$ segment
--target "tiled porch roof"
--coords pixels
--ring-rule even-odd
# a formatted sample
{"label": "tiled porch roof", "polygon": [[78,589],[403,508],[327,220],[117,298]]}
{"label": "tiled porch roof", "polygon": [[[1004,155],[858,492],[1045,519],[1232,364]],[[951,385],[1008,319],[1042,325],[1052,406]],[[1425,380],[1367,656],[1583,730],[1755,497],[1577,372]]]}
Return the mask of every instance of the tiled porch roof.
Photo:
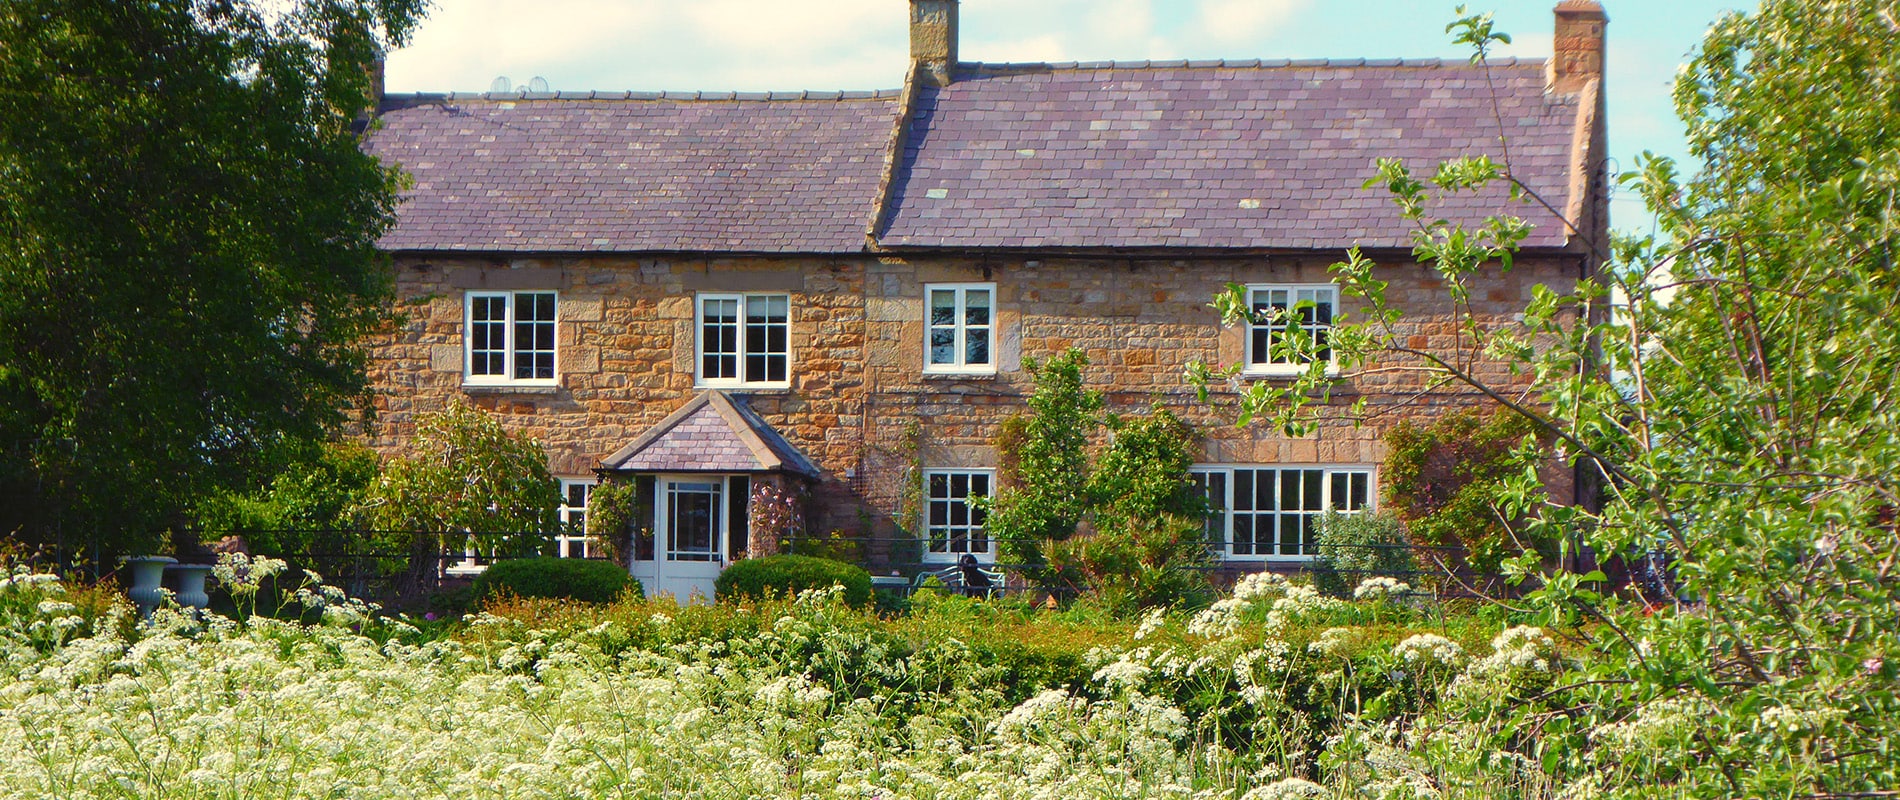
{"label": "tiled porch roof", "polygon": [[702,393],[602,462],[602,470],[649,473],[684,472],[756,473],[787,472],[816,479],[821,474],[816,466],[744,403],[715,389]]}

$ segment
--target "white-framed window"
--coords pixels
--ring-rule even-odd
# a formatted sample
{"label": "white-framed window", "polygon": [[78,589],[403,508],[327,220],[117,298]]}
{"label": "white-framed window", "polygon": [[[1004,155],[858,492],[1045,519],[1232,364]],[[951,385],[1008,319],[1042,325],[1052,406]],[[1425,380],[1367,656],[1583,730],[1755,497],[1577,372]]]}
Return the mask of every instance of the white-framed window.
{"label": "white-framed window", "polygon": [[1236,560],[1292,561],[1313,559],[1317,554],[1315,537],[1320,521],[1328,510],[1349,514],[1371,509],[1373,501],[1371,466],[1209,466],[1195,466],[1190,473],[1206,495],[1210,511],[1207,523],[1210,545],[1225,558]]}
{"label": "white-framed window", "polygon": [[519,291],[515,292],[468,292],[465,301],[465,383],[494,385],[521,384],[553,385],[556,379],[556,341],[557,295],[552,291]]}
{"label": "white-framed window", "polygon": [[986,511],[972,499],[990,497],[993,491],[994,471],[989,469],[971,470],[926,470],[923,477],[924,523],[925,539],[924,560],[931,562],[954,562],[967,553],[984,562],[994,561],[995,545],[985,527]]}
{"label": "white-framed window", "polygon": [[995,372],[994,329],[995,283],[965,283],[961,284],[929,284],[925,290],[926,321],[925,332],[926,372],[954,374],[991,374]]}
{"label": "white-framed window", "polygon": [[[1304,371],[1311,360],[1331,362],[1329,339],[1338,303],[1338,288],[1331,284],[1302,284],[1264,285],[1247,286],[1248,302],[1253,318],[1248,326],[1247,359],[1245,371],[1252,374],[1291,374]],[[1312,347],[1309,353],[1288,348],[1287,333],[1290,329],[1296,335],[1303,333],[1310,336]]]}
{"label": "white-framed window", "polygon": [[562,502],[558,512],[562,528],[556,535],[557,557],[587,558],[593,555],[586,528],[587,510],[592,491],[597,482],[593,479],[561,479]]}
{"label": "white-framed window", "polygon": [[697,381],[699,386],[789,386],[789,294],[725,294],[705,293],[696,297],[697,346]]}

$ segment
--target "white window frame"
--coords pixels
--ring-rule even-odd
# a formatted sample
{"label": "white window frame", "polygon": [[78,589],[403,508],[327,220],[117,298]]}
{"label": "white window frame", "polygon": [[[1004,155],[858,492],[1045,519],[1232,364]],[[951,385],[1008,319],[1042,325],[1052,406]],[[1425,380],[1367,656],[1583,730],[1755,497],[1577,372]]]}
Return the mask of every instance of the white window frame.
{"label": "white window frame", "polygon": [[[703,292],[696,295],[694,303],[694,375],[696,388],[726,388],[739,387],[762,388],[789,388],[795,364],[792,353],[792,309],[791,294],[784,292]],[[771,356],[775,354],[768,350],[762,353],[754,353],[746,348],[747,305],[755,299],[764,300],[773,298],[783,299],[785,304],[785,348],[782,354],[785,364],[785,376],[783,380],[745,380],[747,356],[758,355]],[[736,370],[739,376],[732,378],[708,378],[705,374],[705,306],[710,301],[736,301],[738,305],[736,355]]]}
{"label": "white window frame", "polygon": [[[1209,532],[1219,534],[1218,556],[1227,561],[1298,563],[1310,562],[1316,558],[1317,552],[1311,541],[1301,541],[1300,553],[1284,553],[1276,522],[1272,552],[1258,552],[1258,538],[1252,553],[1235,553],[1235,472],[1253,471],[1257,481],[1259,472],[1272,471],[1275,482],[1274,498],[1276,509],[1249,509],[1242,512],[1256,517],[1275,517],[1295,514],[1312,518],[1321,517],[1330,510],[1343,514],[1354,514],[1377,510],[1378,471],[1373,464],[1197,464],[1190,468],[1190,474],[1196,477],[1216,473],[1224,475],[1222,491],[1224,496],[1218,508],[1211,508]],[[1320,507],[1316,509],[1283,509],[1280,494],[1281,471],[1320,471]],[[1351,498],[1334,498],[1334,477],[1339,475],[1364,475],[1365,489],[1363,503],[1357,508],[1341,508],[1339,501]]]}
{"label": "white window frame", "polygon": [[[992,375],[997,373],[997,297],[996,284],[992,282],[938,283],[925,285],[923,297],[923,370],[925,374],[960,375]],[[955,299],[955,316],[952,324],[954,363],[944,364],[932,363],[933,334],[938,328],[932,320],[933,294],[943,291],[953,292]],[[968,364],[967,341],[972,329],[967,320],[968,296],[973,290],[987,293],[990,313],[988,324],[980,327],[987,338],[989,364]]]}
{"label": "white window frame", "polygon": [[[553,386],[558,384],[560,376],[560,294],[554,290],[521,290],[517,291],[467,291],[465,295],[462,330],[463,348],[463,385],[480,386]],[[522,295],[546,295],[554,301],[550,352],[554,361],[550,376],[545,378],[516,378],[517,298]],[[477,300],[500,298],[505,302],[505,316],[501,323],[503,331],[502,351],[502,374],[475,374],[475,307]]]}
{"label": "white window frame", "polygon": [[[990,468],[924,469],[922,475],[922,504],[920,526],[922,533],[922,561],[926,563],[955,563],[967,552],[982,563],[994,563],[997,551],[997,541],[983,524],[932,526],[933,502],[938,501],[931,492],[932,479],[939,476],[953,479],[958,476],[970,477],[982,476],[988,492],[983,497],[994,497],[996,489],[995,470]],[[982,550],[974,550],[967,547],[971,532],[980,532],[987,546]],[[951,550],[952,534],[958,530],[965,532],[966,548],[962,550]],[[934,531],[937,527],[946,530],[942,552],[934,551],[935,540]],[[970,515],[982,514],[987,518],[987,512],[971,507],[968,498],[972,496],[966,492],[962,503]],[[944,497],[943,502],[955,502],[955,497]]]}
{"label": "white window frame", "polygon": [[[1245,328],[1245,364],[1242,374],[1246,376],[1290,376],[1305,373],[1309,366],[1306,362],[1272,362],[1270,353],[1260,352],[1257,346],[1258,334],[1263,331],[1268,333],[1267,349],[1271,350],[1274,340],[1278,338],[1274,329],[1289,327],[1283,323],[1278,325],[1250,319]],[[1289,294],[1288,309],[1296,308],[1301,301],[1299,293],[1310,292],[1317,296],[1308,299],[1316,304],[1325,303],[1331,307],[1327,323],[1311,326],[1330,333],[1339,315],[1339,293],[1337,285],[1332,283],[1296,283],[1278,284],[1260,283],[1245,286],[1247,307],[1250,313],[1259,305],[1257,295],[1282,290]],[[1326,374],[1336,374],[1336,369],[1329,355],[1325,362]]]}
{"label": "white window frame", "polygon": [[[570,557],[569,544],[579,544],[580,558],[591,558],[594,554],[594,548],[586,528],[592,492],[598,481],[593,478],[560,479],[561,504],[557,510],[562,529],[555,536],[557,557]],[[574,488],[581,488],[583,504],[575,507],[570,502]],[[582,526],[578,533],[572,531],[569,527],[578,514]]]}

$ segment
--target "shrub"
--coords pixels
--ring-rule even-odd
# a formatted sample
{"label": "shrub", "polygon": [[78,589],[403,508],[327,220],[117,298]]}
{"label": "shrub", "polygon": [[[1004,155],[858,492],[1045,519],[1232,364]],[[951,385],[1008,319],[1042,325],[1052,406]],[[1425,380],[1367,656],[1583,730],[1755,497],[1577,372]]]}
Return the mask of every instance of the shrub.
{"label": "shrub", "polygon": [[1342,598],[1348,596],[1356,585],[1367,578],[1381,576],[1409,580],[1417,569],[1403,526],[1395,516],[1382,513],[1327,514],[1316,536],[1318,551],[1314,572],[1314,584],[1329,595]]}
{"label": "shrub", "polygon": [[803,590],[828,588],[835,585],[844,586],[844,602],[856,608],[868,608],[873,601],[870,574],[859,566],[828,559],[796,555],[776,555],[738,561],[724,571],[715,582],[715,597],[719,600],[791,595]]}
{"label": "shrub", "polygon": [[[1423,427],[1407,420],[1386,433],[1388,456],[1384,466],[1386,507],[1404,522],[1411,539],[1418,545],[1463,547],[1468,566],[1481,573],[1496,573],[1502,559],[1533,549],[1547,556],[1554,552],[1554,542],[1525,539],[1521,515],[1506,510],[1507,480],[1550,460],[1532,422],[1521,415],[1501,408],[1488,416],[1472,409],[1446,415]],[[1524,447],[1527,442],[1541,445],[1535,448]],[[1447,559],[1454,569],[1457,559]]]}
{"label": "shrub", "polygon": [[639,582],[614,563],[605,561],[543,557],[539,558],[499,561],[488,568],[475,582],[474,593],[477,599],[487,598],[504,591],[519,597],[570,599],[596,603],[610,602],[630,590],[637,593],[643,592]]}

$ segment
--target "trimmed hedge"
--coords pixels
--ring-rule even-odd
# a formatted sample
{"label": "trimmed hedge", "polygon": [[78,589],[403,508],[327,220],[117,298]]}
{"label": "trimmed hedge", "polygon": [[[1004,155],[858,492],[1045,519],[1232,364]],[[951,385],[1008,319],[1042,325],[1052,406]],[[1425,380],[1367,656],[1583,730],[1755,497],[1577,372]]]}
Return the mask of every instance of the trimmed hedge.
{"label": "trimmed hedge", "polygon": [[843,600],[849,605],[858,608],[868,608],[873,599],[871,579],[867,570],[853,564],[822,558],[794,555],[775,555],[760,558],[741,560],[724,570],[715,583],[715,598],[722,601],[746,597],[788,596],[804,590],[827,588],[841,584],[844,588]]}
{"label": "trimmed hedge", "polygon": [[504,591],[519,597],[569,599],[598,603],[611,602],[627,591],[642,593],[642,586],[624,569],[609,561],[546,557],[498,561],[490,566],[476,579],[473,589],[478,601]]}

